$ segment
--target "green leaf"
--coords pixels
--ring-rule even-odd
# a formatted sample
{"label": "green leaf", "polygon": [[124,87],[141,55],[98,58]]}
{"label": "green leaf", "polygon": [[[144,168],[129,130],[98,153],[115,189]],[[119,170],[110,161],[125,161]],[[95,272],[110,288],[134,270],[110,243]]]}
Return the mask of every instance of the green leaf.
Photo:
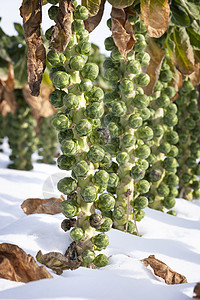
{"label": "green leaf", "polygon": [[97,14],[99,10],[101,2],[101,0],[82,0],[81,3],[84,6],[88,9],[90,17],[91,16],[93,16]]}
{"label": "green leaf", "polygon": [[185,0],[181,0],[181,4],[184,6],[188,13],[192,18],[196,20],[200,20],[200,4],[199,2],[195,3],[189,2]]}
{"label": "green leaf", "polygon": [[26,55],[23,57],[15,64],[14,69],[15,84],[15,88],[23,88],[25,84],[26,84],[28,80],[27,69],[27,62]]}
{"label": "green leaf", "polygon": [[14,23],[14,27],[18,34],[24,37],[24,31],[22,25],[19,23]]}
{"label": "green leaf", "polygon": [[187,32],[189,36],[190,40],[190,42],[194,50],[200,50],[200,28],[197,22],[195,21],[194,20],[190,27],[187,28]]}

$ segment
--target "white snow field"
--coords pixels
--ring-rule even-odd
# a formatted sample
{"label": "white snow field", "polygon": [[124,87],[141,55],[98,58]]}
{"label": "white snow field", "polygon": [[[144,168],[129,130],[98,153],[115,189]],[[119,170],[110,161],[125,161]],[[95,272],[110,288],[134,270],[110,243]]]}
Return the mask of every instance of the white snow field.
{"label": "white snow field", "polygon": [[[21,283],[0,279],[0,299],[8,299],[63,300],[142,300],[150,299],[157,300],[184,300],[192,298],[194,286],[200,279],[200,201],[190,202],[183,199],[177,199],[175,209],[177,216],[168,215],[161,212],[146,208],[146,217],[137,225],[142,238],[112,229],[108,233],[110,244],[104,252],[110,257],[108,266],[98,269],[92,269],[80,268],[74,271],[66,270],[59,276],[49,270],[54,279],[45,279],[28,283]],[[6,242],[16,244],[35,258],[39,249],[44,253],[57,250],[63,254],[71,242],[70,236],[61,229],[60,224],[64,217],[61,213],[53,216],[43,214],[25,215],[20,206],[25,199],[35,197],[48,197],[60,195],[56,188],[56,182],[66,173],[59,170],[57,166],[34,163],[34,171],[19,171],[7,169],[9,149],[5,138],[4,143],[4,153],[0,153],[0,243]],[[166,285],[162,279],[155,276],[150,268],[145,267],[140,260],[153,254],[161,260],[174,270],[186,276],[188,283],[176,285]]]}

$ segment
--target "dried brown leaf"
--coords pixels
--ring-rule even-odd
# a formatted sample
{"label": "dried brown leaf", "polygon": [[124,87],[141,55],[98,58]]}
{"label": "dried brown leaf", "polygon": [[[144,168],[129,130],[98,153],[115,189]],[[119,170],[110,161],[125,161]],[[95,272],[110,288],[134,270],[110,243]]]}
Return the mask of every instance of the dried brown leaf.
{"label": "dried brown leaf", "polygon": [[194,65],[194,72],[190,75],[188,76],[190,79],[194,87],[195,86],[196,86],[200,84],[200,51],[194,51],[195,64]]}
{"label": "dried brown leaf", "polygon": [[171,100],[172,102],[176,100],[177,99],[179,94],[178,93],[179,90],[182,85],[182,75],[174,65],[171,60],[168,60],[168,64],[170,67],[170,69],[173,74],[173,76],[171,82],[170,81],[169,86],[171,86],[175,88],[176,94]]}
{"label": "dried brown leaf", "polygon": [[71,14],[75,9],[74,5],[72,0],[61,0],[59,4],[59,7],[56,20],[56,24],[53,29],[52,32],[50,39],[50,48],[55,50],[55,51],[63,53],[67,46],[70,40],[72,32],[71,29]]}
{"label": "dried brown leaf", "polygon": [[178,273],[174,271],[164,263],[161,261],[157,259],[156,259],[154,255],[150,255],[149,257],[141,260],[147,268],[149,264],[153,268],[154,272],[154,274],[164,279],[166,284],[176,284],[187,283],[187,280],[185,276]]}
{"label": "dried brown leaf", "polygon": [[150,77],[150,82],[144,89],[144,90],[147,95],[151,95],[158,79],[159,77],[161,66],[165,55],[165,51],[157,45],[153,38],[149,38],[148,41],[148,45],[146,49],[146,51],[150,56],[150,62],[146,72]]}
{"label": "dried brown leaf", "polygon": [[167,0],[141,0],[141,12],[142,18],[144,21],[148,33],[150,37],[154,37],[158,38],[162,36],[166,31],[168,27],[169,19],[170,8]]}
{"label": "dried brown leaf", "polygon": [[28,215],[33,214],[48,214],[52,215],[56,214],[61,213],[60,204],[62,201],[62,199],[53,197],[48,199],[33,198],[29,198],[22,202],[21,207],[23,209],[24,213]]}
{"label": "dried brown leaf", "polygon": [[44,266],[39,266],[34,259],[30,254],[27,255],[21,248],[16,245],[7,243],[2,243],[0,246],[0,278],[2,278],[14,281],[27,283],[28,282],[42,279],[47,278],[53,278]]}
{"label": "dried brown leaf", "polygon": [[126,56],[129,51],[131,51],[132,48],[136,41],[134,37],[134,32],[132,27],[129,21],[128,20],[128,16],[125,10],[112,7],[111,17],[112,25],[112,35],[115,43],[118,48],[119,52],[124,56]]}
{"label": "dried brown leaf", "polygon": [[196,295],[192,298],[195,298],[200,299],[200,283],[197,283],[194,288],[194,292]]}
{"label": "dried brown leaf", "polygon": [[93,31],[99,24],[100,23],[104,12],[105,0],[102,0],[97,14],[94,16],[92,16],[88,17],[88,19],[84,21],[85,26],[86,30],[88,30],[89,33]]}

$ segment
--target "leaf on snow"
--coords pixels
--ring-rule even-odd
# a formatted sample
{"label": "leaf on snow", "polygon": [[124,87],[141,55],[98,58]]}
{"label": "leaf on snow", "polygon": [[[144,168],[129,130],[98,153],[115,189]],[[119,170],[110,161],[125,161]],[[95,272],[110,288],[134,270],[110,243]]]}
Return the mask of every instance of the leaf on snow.
{"label": "leaf on snow", "polygon": [[21,203],[21,208],[23,209],[24,213],[28,215],[33,214],[48,214],[52,215],[56,214],[61,213],[60,204],[62,201],[62,199],[60,198],[56,198],[52,197],[52,198],[45,199],[35,198],[29,198],[23,201],[22,205]]}
{"label": "leaf on snow", "polygon": [[46,66],[46,53],[41,36],[41,29],[42,11],[41,0],[23,0],[20,10],[21,17],[23,17],[23,26],[25,35],[25,39],[28,46],[27,59],[28,81],[32,96],[38,96],[40,92],[40,85],[42,80],[42,76]]}
{"label": "leaf on snow", "polygon": [[71,14],[75,9],[74,5],[72,0],[61,0],[59,3],[59,7],[56,19],[56,24],[53,28],[52,33],[50,39],[50,48],[55,50],[55,51],[63,53],[67,46],[70,40],[72,34],[71,27]]}
{"label": "leaf on snow", "polygon": [[89,33],[93,31],[99,24],[100,23],[104,12],[105,0],[102,0],[98,11],[96,15],[94,16],[89,16],[87,20],[84,21],[85,26],[86,30],[88,30]]}
{"label": "leaf on snow", "polygon": [[141,0],[141,12],[142,18],[144,21],[148,33],[150,37],[154,37],[158,38],[162,36],[166,31],[168,27],[169,19],[170,8],[167,0]]}
{"label": "leaf on snow", "polygon": [[156,259],[154,255],[150,255],[149,257],[141,260],[147,268],[149,264],[150,265],[154,271],[154,274],[164,279],[166,284],[176,284],[187,283],[187,280],[185,276],[178,273],[174,271],[164,263],[161,261],[157,259]]}
{"label": "leaf on snow", "polygon": [[95,16],[98,12],[100,8],[101,2],[103,1],[99,0],[82,0],[81,3],[81,5],[85,6],[88,9],[90,17],[91,16]]}
{"label": "leaf on snow", "polygon": [[115,43],[120,53],[124,56],[126,56],[129,51],[131,51],[132,48],[136,41],[134,36],[134,32],[132,27],[129,21],[128,20],[128,16],[124,9],[120,9],[112,7],[111,17],[112,23],[112,35]]}

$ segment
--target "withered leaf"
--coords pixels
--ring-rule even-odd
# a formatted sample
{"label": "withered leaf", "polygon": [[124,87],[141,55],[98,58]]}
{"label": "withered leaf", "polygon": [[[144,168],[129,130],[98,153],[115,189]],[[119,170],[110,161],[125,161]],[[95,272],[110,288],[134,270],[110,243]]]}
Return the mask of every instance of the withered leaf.
{"label": "withered leaf", "polygon": [[27,283],[28,282],[42,279],[47,278],[52,278],[51,274],[47,270],[44,266],[39,266],[34,259],[30,254],[27,255],[21,248],[16,245],[7,243],[2,243],[0,246],[0,277],[8,280]]}
{"label": "withered leaf", "polygon": [[27,63],[28,81],[32,96],[38,96],[40,92],[40,84],[42,80],[42,76],[46,66],[46,53],[41,36],[41,31],[42,9],[41,0],[23,0],[22,5],[20,9],[20,14],[23,19],[23,25],[25,36],[25,40],[28,46],[27,59]]}
{"label": "withered leaf", "polygon": [[132,48],[136,41],[134,37],[134,32],[132,27],[129,21],[128,22],[127,14],[124,9],[120,9],[112,7],[111,17],[112,25],[112,35],[115,43],[118,48],[119,52],[124,56],[126,56],[129,51],[131,51]]}
{"label": "withered leaf", "polygon": [[53,197],[48,199],[33,198],[29,198],[22,202],[21,207],[23,209],[24,213],[28,215],[33,214],[48,214],[52,215],[56,214],[61,213],[60,204],[62,201],[62,199]]}
{"label": "withered leaf", "polygon": [[92,32],[99,24],[100,23],[104,12],[105,0],[102,0],[98,11],[96,15],[94,16],[89,16],[87,20],[84,21],[85,27],[87,31],[88,29],[88,32]]}
{"label": "withered leaf", "polygon": [[141,12],[142,18],[144,21],[148,33],[150,37],[154,37],[158,38],[162,36],[166,31],[168,27],[169,19],[170,8],[167,0],[141,0]]}
{"label": "withered leaf", "polygon": [[194,51],[195,64],[194,65],[194,72],[190,75],[188,76],[190,79],[194,87],[195,86],[196,86],[200,84],[200,51]]}
{"label": "withered leaf", "polygon": [[154,272],[154,274],[164,279],[166,284],[176,284],[187,283],[187,280],[185,276],[178,273],[174,271],[163,262],[157,259],[156,259],[154,255],[150,255],[149,257],[141,260],[147,268],[148,264],[149,265],[153,268]]}
{"label": "withered leaf", "polygon": [[63,53],[69,42],[71,37],[72,32],[71,29],[71,14],[75,9],[74,5],[72,0],[61,0],[59,3],[59,7],[56,19],[56,24],[53,29],[52,32],[50,39],[50,48],[55,50],[55,51]]}
{"label": "withered leaf", "polygon": [[192,298],[195,298],[200,299],[200,283],[197,283],[194,288],[194,292],[196,295]]}
{"label": "withered leaf", "polygon": [[150,77],[150,83],[144,88],[145,94],[150,95],[152,94],[154,88],[159,77],[161,66],[165,55],[165,51],[161,48],[158,45],[154,40],[153,38],[149,38],[147,44],[146,52],[150,55],[150,62],[146,72]]}
{"label": "withered leaf", "polygon": [[182,75],[174,65],[171,60],[167,60],[169,61],[167,62],[170,67],[170,69],[173,74],[173,76],[171,82],[170,81],[169,86],[171,86],[175,88],[176,94],[171,100],[171,101],[175,101],[176,100],[178,96],[178,92],[180,88],[182,85]]}

